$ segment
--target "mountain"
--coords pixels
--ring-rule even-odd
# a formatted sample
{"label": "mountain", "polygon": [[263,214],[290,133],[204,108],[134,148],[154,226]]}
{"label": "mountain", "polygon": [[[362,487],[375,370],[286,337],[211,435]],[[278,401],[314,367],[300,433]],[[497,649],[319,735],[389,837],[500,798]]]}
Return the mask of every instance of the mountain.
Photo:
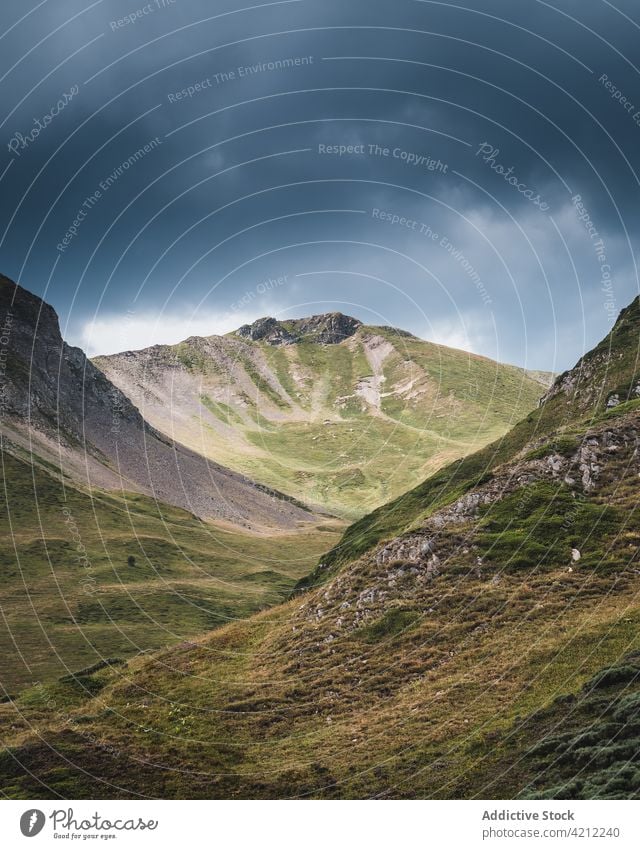
{"label": "mountain", "polygon": [[536,380],[523,370],[425,341],[391,327],[368,327],[356,319],[336,312],[283,322],[267,316],[226,336],[193,337],[179,344],[95,358],[94,362],[140,409],[155,428],[215,461],[321,509],[353,519],[402,493],[448,462],[494,440],[534,407],[547,387],[544,374]]}
{"label": "mountain", "polygon": [[91,363],[80,349],[68,346],[61,337],[57,315],[49,305],[5,277],[0,277],[0,318],[6,330],[7,356],[3,379],[3,415],[0,430],[5,441],[14,445],[19,453],[38,457],[61,470],[63,474],[86,486],[113,491],[135,491],[186,510],[202,518],[224,520],[239,526],[295,528],[297,523],[315,519],[306,508],[219,465],[152,428],[142,416],[138,408]]}
{"label": "mountain", "polygon": [[45,684],[75,669],[177,643],[282,601],[342,529],[341,523],[314,515],[292,501],[215,464],[163,436],[147,424],[133,404],[78,350],[63,343],[54,310],[34,295],[0,277],[0,460],[2,467],[0,578],[0,655],[13,659],[0,670],[0,697],[40,681]]}
{"label": "mountain", "polygon": [[[554,436],[558,438],[560,447],[578,442],[585,426],[603,414],[622,413],[640,397],[640,337],[640,303],[637,299],[621,312],[611,333],[571,369],[558,376],[540,402],[538,409],[530,413],[500,440],[450,466],[429,478],[421,485],[366,516],[348,528],[340,544],[324,558],[323,562],[306,584],[322,581],[340,563],[359,556],[381,540],[402,533],[423,520],[441,505],[479,485],[497,467],[515,457],[528,446],[544,452]],[[591,473],[587,463],[580,473],[588,482]],[[579,435],[574,438],[573,431],[577,426]]]}
{"label": "mountain", "polygon": [[[42,791],[68,797],[284,798],[289,797],[509,798],[639,798],[637,752],[640,693],[639,521],[637,483],[640,472],[640,372],[637,357],[640,334],[640,300],[623,311],[607,339],[555,382],[541,406],[495,443],[439,471],[422,485],[352,526],[302,589],[289,602],[194,640],[119,666],[105,665],[80,671],[47,688],[35,689],[0,707],[0,723],[9,749],[0,759],[3,790],[10,797],[42,797]],[[65,707],[61,715],[46,713],[47,698]]]}

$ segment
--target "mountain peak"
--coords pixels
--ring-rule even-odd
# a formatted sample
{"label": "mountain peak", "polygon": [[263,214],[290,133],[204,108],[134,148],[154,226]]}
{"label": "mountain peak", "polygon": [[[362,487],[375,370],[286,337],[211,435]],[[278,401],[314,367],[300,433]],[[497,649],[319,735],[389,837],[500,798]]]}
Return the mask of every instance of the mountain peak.
{"label": "mountain peak", "polygon": [[236,331],[236,335],[254,341],[262,341],[272,345],[289,345],[304,341],[310,341],[320,344],[337,344],[354,335],[363,323],[356,318],[337,312],[331,312],[300,319],[280,321],[272,317],[266,317],[258,319],[251,324],[244,325]]}
{"label": "mountain peak", "polygon": [[235,335],[254,341],[264,341],[273,345],[281,345],[292,344],[298,341],[293,335],[286,330],[282,323],[272,317],[263,317],[255,321],[251,324],[246,324],[242,326],[237,330]]}
{"label": "mountain peak", "polygon": [[[4,324],[7,318],[9,323],[16,322],[24,331],[27,327],[33,329],[37,327],[40,334],[49,330],[55,335],[59,335],[59,326],[57,314],[53,308],[38,296],[30,292],[0,273],[0,324]],[[28,332],[26,338],[31,339],[32,332]]]}

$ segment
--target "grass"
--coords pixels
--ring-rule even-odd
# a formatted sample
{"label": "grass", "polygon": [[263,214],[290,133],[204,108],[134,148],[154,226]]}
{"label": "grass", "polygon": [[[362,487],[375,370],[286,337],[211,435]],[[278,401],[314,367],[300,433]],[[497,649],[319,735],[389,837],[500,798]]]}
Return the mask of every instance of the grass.
{"label": "grass", "polygon": [[340,529],[335,523],[309,530],[271,536],[258,536],[204,523],[186,512],[135,494],[84,493],[58,480],[42,469],[32,466],[4,451],[2,457],[7,512],[1,526],[5,544],[0,552],[0,604],[4,613],[0,626],[0,651],[17,659],[2,672],[0,683],[9,694],[34,681],[45,681],[114,654],[124,657],[168,645],[271,606],[286,597],[298,578],[307,572]]}
{"label": "grass", "polygon": [[[278,347],[229,337],[215,341],[192,339],[168,350],[170,363],[177,359],[184,367],[184,374],[176,375],[183,400],[190,382],[194,394],[191,415],[184,417],[184,400],[179,411],[173,409],[171,398],[154,408],[153,424],[204,455],[261,483],[329,513],[353,521],[407,491],[450,462],[497,439],[520,418],[534,408],[544,388],[517,369],[380,328],[363,328],[342,344],[320,345],[310,337],[292,345]],[[376,334],[389,347],[378,367],[379,404],[366,401],[366,380],[373,386],[375,365],[367,357],[366,341]],[[110,358],[99,358],[98,365],[109,371]],[[151,413],[143,395],[137,399],[142,409]],[[156,358],[159,369],[164,361],[159,354]]]}
{"label": "grass", "polygon": [[[606,658],[614,660],[629,642],[629,628],[616,629],[616,619],[630,597],[622,591],[594,623],[591,608],[577,603],[570,628],[552,636],[553,611],[527,623],[534,601],[522,596],[514,604],[512,583],[493,599],[492,613],[502,610],[504,597],[512,597],[513,610],[503,612],[500,626],[470,638],[486,618],[475,613],[464,627],[456,616],[438,620],[436,632],[425,622],[394,621],[390,635],[387,625],[333,645],[333,654],[319,650],[298,661],[297,672],[285,674],[292,652],[279,659],[268,652],[274,638],[290,628],[291,609],[284,608],[278,618],[262,616],[221,630],[194,646],[176,649],[92,676],[27,692],[17,704],[0,707],[0,717],[14,725],[12,750],[0,760],[3,787],[8,796],[23,798],[36,791],[34,780],[10,758],[30,767],[54,792],[81,798],[142,795],[197,798],[321,796],[330,798],[368,796],[382,792],[405,798],[474,795],[489,774],[496,742],[484,749],[480,741],[507,734],[519,717],[546,704],[556,693],[577,690]],[[487,791],[499,799],[526,792],[527,780],[504,775],[502,787]],[[30,740],[27,724],[39,726],[51,750]],[[597,657],[589,657],[589,645],[607,634]],[[169,766],[169,775],[144,763]],[[554,675],[540,674],[552,664]],[[566,602],[556,598],[556,612]]]}
{"label": "grass", "polygon": [[263,396],[278,407],[287,409],[290,405],[268,381],[260,372],[249,357],[242,360],[242,366],[252,382],[257,394]]}
{"label": "grass", "polygon": [[[638,795],[640,605],[638,599],[637,436],[640,412],[635,406],[616,416],[605,412],[610,387],[633,386],[632,361],[640,318],[630,307],[608,341],[586,357],[569,394],[557,394],[491,445],[442,469],[425,482],[351,526],[304,585],[308,592],[201,636],[116,664],[91,668],[27,690],[0,706],[0,726],[7,749],[0,758],[0,786],[9,798],[42,798],[43,793],[74,798],[136,797],[173,798],[526,798],[533,797],[626,798]],[[550,476],[549,455],[557,453],[568,458],[595,438],[600,449],[596,488]],[[437,570],[407,555],[386,561],[370,549],[408,531],[428,535],[438,557]],[[435,513],[478,486],[495,487],[493,500],[472,514]],[[333,383],[325,381],[309,395],[311,406],[326,398]],[[327,448],[322,445],[309,451],[319,464]],[[572,546],[581,549],[579,562],[571,557]]]}
{"label": "grass", "polygon": [[[416,486],[372,511],[349,526],[339,544],[324,556],[320,565],[312,574],[301,581],[299,588],[304,589],[325,582],[342,567],[361,556],[383,540],[393,538],[418,525],[437,509],[455,500],[490,477],[497,468],[524,452],[527,459],[543,458],[553,453],[569,454],[580,445],[580,432],[589,424],[615,420],[640,409],[640,399],[632,399],[610,409],[606,409],[606,401],[614,391],[622,398],[634,393],[640,382],[640,369],[638,355],[638,335],[640,327],[640,298],[636,298],[621,314],[610,334],[575,367],[573,392],[555,394],[541,406],[526,415],[504,434],[478,451],[473,450],[461,459],[446,466]],[[483,362],[483,358],[473,357],[470,362]],[[532,443],[540,443],[533,449]]]}
{"label": "grass", "polygon": [[[612,665],[600,670],[580,688],[555,698],[547,707],[526,716],[491,740],[491,752],[486,751],[485,742],[477,746],[495,770],[492,793],[497,795],[516,771],[521,798],[580,799],[640,799],[640,765],[637,760],[640,749],[640,655],[634,652],[623,656]],[[488,781],[486,768],[470,774],[471,782]]]}
{"label": "grass", "polygon": [[558,436],[557,438],[546,441],[538,447],[526,453],[525,458],[527,460],[543,459],[552,455],[559,455],[563,457],[569,457],[577,451],[580,445],[580,439],[575,435],[565,433]]}
{"label": "grass", "polygon": [[[636,704],[610,698],[636,680],[627,653],[640,649],[636,562],[639,539],[633,441],[611,455],[597,491],[583,492],[576,501],[563,483],[523,484],[476,518],[440,529],[435,545],[441,559],[438,574],[428,581],[402,559],[382,566],[370,556],[342,566],[335,579],[304,596],[151,655],[142,656],[25,691],[16,702],[0,705],[0,724],[11,747],[0,763],[6,795],[22,798],[43,790],[24,768],[26,764],[53,792],[76,797],[280,798],[287,797],[509,798],[570,793],[634,793],[635,771],[627,772]],[[601,695],[611,707],[579,760],[570,755],[597,719]],[[616,424],[626,434],[638,427],[637,413]],[[577,543],[584,556],[570,571],[570,549]],[[579,716],[568,710],[591,692]],[[32,728],[38,726],[43,742],[33,737]]]}
{"label": "grass", "polygon": [[605,551],[610,539],[615,538],[623,522],[624,515],[615,507],[592,502],[585,497],[578,496],[565,484],[538,482],[524,487],[500,502],[484,509],[484,515],[477,524],[477,545],[483,558],[500,565],[504,569],[520,569],[543,568],[548,563],[570,562],[571,548],[579,549],[584,560],[582,567],[601,568],[605,559]]}
{"label": "grass", "polygon": [[233,408],[221,401],[215,401],[205,394],[201,394],[200,399],[205,407],[224,423],[231,427],[236,426],[241,426],[244,424],[243,420]]}
{"label": "grass", "polygon": [[393,608],[385,613],[371,624],[360,629],[356,633],[357,638],[369,643],[376,643],[382,640],[388,639],[402,633],[420,618],[420,612],[413,610],[408,610],[400,608]]}

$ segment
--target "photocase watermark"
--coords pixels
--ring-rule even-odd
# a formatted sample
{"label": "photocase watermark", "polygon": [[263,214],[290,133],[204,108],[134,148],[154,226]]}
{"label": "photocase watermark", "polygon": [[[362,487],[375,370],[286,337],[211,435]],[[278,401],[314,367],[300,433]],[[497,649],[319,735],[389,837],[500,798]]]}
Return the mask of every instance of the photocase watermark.
{"label": "photocase watermark", "polygon": [[254,76],[265,73],[312,65],[314,61],[314,55],[288,57],[264,62],[258,62],[251,65],[238,66],[236,69],[224,72],[214,73],[213,78],[218,85],[235,80]]}
{"label": "photocase watermark", "polygon": [[112,32],[128,27],[156,12],[156,11],[166,9],[176,5],[177,0],[153,0],[153,1],[118,19],[110,21],[109,26]]}
{"label": "photocase watermark", "polygon": [[25,837],[34,837],[42,831],[48,818],[51,822],[51,827],[55,838],[67,838],[75,841],[111,837],[115,837],[114,832],[155,831],[159,824],[158,820],[132,816],[120,817],[112,820],[96,812],[88,817],[76,816],[72,807],[64,809],[54,809],[47,817],[41,809],[30,809],[24,812],[20,819],[20,830]]}
{"label": "photocase watermark", "polygon": [[561,528],[562,532],[568,533],[572,528],[577,520],[582,508],[583,508],[586,500],[583,496],[582,498],[577,499],[574,507],[569,511],[565,515]]}
{"label": "photocase watermark", "polygon": [[160,137],[156,137],[136,151],[100,182],[98,187],[84,199],[72,223],[69,227],[62,240],[57,244],[58,253],[64,253],[79,233],[81,226],[95,206],[99,203],[112,186],[137,163],[159,147],[162,143]]}
{"label": "photocase watermark", "polygon": [[20,157],[22,152],[35,142],[41,134],[66,108],[79,93],[79,87],[77,84],[72,86],[68,92],[64,92],[54,106],[44,115],[40,118],[33,118],[34,127],[24,135],[20,132],[16,132],[7,145],[9,152],[16,157]]}
{"label": "photocase watermark", "polygon": [[123,162],[108,176],[100,182],[100,190],[104,192],[108,191],[130,168],[162,144],[162,140],[158,137],[154,137],[152,140],[140,148]]}
{"label": "photocase watermark", "polygon": [[318,154],[338,157],[347,156],[361,156],[393,159],[410,166],[433,172],[439,172],[444,174],[448,173],[448,164],[427,154],[412,151],[399,147],[388,147],[375,143],[341,144],[327,144],[319,143],[318,148]]}
{"label": "photocase watermark", "polygon": [[428,235],[430,229],[427,225],[409,217],[403,216],[396,213],[378,208],[373,208],[371,213],[372,218],[389,223],[393,226],[397,226]]}
{"label": "photocase watermark", "polygon": [[231,305],[231,309],[235,311],[239,310],[249,305],[255,298],[263,295],[282,287],[287,284],[288,278],[286,274],[276,278],[269,277],[259,283],[252,289],[247,291],[236,301]]}
{"label": "photocase watermark", "polygon": [[205,90],[213,88],[214,82],[209,76],[197,82],[193,83],[182,89],[176,92],[169,93],[167,97],[168,103],[176,103],[182,100],[190,99],[204,92]]}
{"label": "photocase watermark", "polygon": [[466,256],[447,236],[441,234],[430,225],[413,218],[402,216],[396,213],[378,208],[373,208],[371,214],[372,218],[411,230],[444,250],[450,257],[456,261],[471,280],[479,293],[484,304],[488,306],[492,304],[492,300],[480,275]]}
{"label": "photocase watermark", "polygon": [[111,426],[110,430],[111,434],[116,436],[120,434],[122,426],[122,422],[125,409],[125,399],[122,393],[114,387],[110,392],[111,412]]}
{"label": "photocase watermark", "polygon": [[[111,408],[111,424],[110,433],[117,437],[121,432],[126,409],[128,409],[129,403],[125,395],[116,387],[112,386],[109,392],[109,397]],[[135,312],[129,309],[126,313],[123,320],[120,324],[118,330],[118,336],[120,340],[119,348],[124,351],[128,349],[129,337],[129,331],[135,316]]]}
{"label": "photocase watermark", "polygon": [[600,282],[601,290],[605,296],[604,307],[610,321],[615,322],[618,312],[615,299],[611,265],[607,258],[605,244],[588,210],[583,202],[580,193],[572,196],[572,203],[576,211],[578,219],[583,225],[593,245],[600,270]]}
{"label": "photocase watermark", "polygon": [[9,354],[9,348],[13,326],[14,317],[12,313],[8,312],[5,316],[0,331],[0,418],[3,418],[7,412],[9,383],[7,373]]}
{"label": "photocase watermark", "polygon": [[610,80],[607,74],[602,74],[598,81],[603,85],[613,99],[617,101],[620,105],[631,117],[634,123],[640,127],[640,109],[637,109],[633,102]]}
{"label": "photocase watermark", "polygon": [[167,94],[168,103],[175,103],[192,98],[208,90],[224,84],[266,73],[286,70],[313,65],[315,56],[310,55],[281,58],[269,61],[258,62],[252,65],[243,65],[224,71],[219,71],[180,90]]}
{"label": "photocase watermark", "polygon": [[498,175],[502,177],[505,181],[519,192],[530,202],[542,211],[548,211],[550,207],[535,190],[531,188],[517,177],[514,166],[505,167],[497,160],[501,150],[493,146],[487,142],[482,142],[475,154]]}
{"label": "photocase watermark", "polygon": [[46,819],[44,812],[38,809],[29,809],[22,814],[20,821],[20,830],[25,837],[33,837],[40,833],[45,825]]}
{"label": "photocase watermark", "polygon": [[145,820],[141,817],[118,818],[112,821],[96,812],[90,818],[76,819],[72,808],[54,810],[49,816],[52,822],[54,832],[61,830],[71,834],[72,838],[82,836],[77,832],[104,832],[123,831],[127,832],[136,831],[155,830],[159,824],[158,820],[151,819]]}
{"label": "photocase watermark", "polygon": [[459,263],[462,268],[474,284],[484,304],[488,306],[492,304],[492,300],[479,274],[460,249],[455,246],[448,238],[443,236],[438,242],[439,246],[445,250],[449,256]]}

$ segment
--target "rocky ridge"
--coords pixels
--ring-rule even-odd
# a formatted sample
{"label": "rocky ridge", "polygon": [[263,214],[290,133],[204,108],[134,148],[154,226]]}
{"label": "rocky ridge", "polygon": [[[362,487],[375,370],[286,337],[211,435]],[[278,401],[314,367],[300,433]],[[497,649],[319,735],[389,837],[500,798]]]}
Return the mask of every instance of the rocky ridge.
{"label": "rocky ridge", "polygon": [[6,447],[14,444],[36,460],[41,457],[78,482],[96,488],[139,491],[205,518],[226,520],[240,525],[293,527],[296,523],[312,520],[312,514],[288,498],[210,460],[159,432],[145,420],[137,407],[80,350],[64,343],[55,311],[36,296],[4,277],[0,277],[0,323],[5,328],[6,364],[2,374],[2,431]]}
{"label": "rocky ridge", "polygon": [[338,312],[315,315],[308,318],[283,321],[279,321],[271,317],[261,318],[249,325],[244,325],[235,332],[237,336],[254,341],[261,341],[274,346],[296,344],[304,341],[308,341],[323,345],[336,345],[353,336],[359,328],[363,326],[359,320]]}

